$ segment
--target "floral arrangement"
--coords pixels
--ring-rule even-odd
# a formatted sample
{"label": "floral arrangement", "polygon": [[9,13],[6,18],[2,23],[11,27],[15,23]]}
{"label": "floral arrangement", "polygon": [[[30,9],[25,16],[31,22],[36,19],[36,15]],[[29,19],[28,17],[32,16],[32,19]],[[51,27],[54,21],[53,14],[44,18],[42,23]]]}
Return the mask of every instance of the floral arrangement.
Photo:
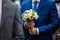
{"label": "floral arrangement", "polygon": [[37,14],[38,13],[33,10],[31,8],[30,10],[26,10],[22,15],[22,20],[24,21],[31,20],[29,21],[37,20],[39,17],[39,15]]}

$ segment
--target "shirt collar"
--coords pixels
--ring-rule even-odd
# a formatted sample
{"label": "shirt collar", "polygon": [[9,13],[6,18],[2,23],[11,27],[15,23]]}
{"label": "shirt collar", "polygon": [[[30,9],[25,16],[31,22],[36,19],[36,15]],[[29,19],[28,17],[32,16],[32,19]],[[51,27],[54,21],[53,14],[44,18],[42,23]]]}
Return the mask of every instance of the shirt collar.
{"label": "shirt collar", "polygon": [[40,2],[41,0],[32,0],[32,3],[34,3],[34,1],[36,1]]}

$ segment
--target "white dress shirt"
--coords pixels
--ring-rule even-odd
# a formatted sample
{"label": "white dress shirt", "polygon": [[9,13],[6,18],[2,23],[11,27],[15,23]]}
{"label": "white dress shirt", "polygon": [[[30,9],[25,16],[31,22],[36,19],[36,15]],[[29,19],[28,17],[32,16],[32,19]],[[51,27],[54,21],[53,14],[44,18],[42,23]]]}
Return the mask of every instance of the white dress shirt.
{"label": "white dress shirt", "polygon": [[2,11],[2,0],[0,0],[0,23],[1,25],[1,21]]}
{"label": "white dress shirt", "polygon": [[[34,1],[36,1],[40,2],[40,0],[32,0],[32,8],[34,8]],[[38,8],[39,2],[37,5],[37,9]]]}

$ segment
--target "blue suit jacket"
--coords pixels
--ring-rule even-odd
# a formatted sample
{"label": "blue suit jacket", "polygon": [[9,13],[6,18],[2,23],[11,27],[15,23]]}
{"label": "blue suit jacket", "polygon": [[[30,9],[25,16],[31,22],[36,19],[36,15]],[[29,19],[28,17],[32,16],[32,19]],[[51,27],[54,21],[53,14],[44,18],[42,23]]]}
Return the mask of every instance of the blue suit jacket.
{"label": "blue suit jacket", "polygon": [[[25,40],[52,40],[52,34],[57,30],[58,26],[58,14],[56,6],[55,1],[51,0],[41,0],[41,1],[38,7],[37,12],[40,17],[41,18],[37,18],[39,19],[35,21],[36,25],[34,26],[37,27],[39,30],[39,35],[35,35],[33,36],[29,35],[28,30],[24,28]],[[22,15],[22,13],[26,10],[32,9],[32,0],[28,0],[22,3],[22,5],[20,15]],[[22,22],[22,25],[24,25],[24,22]]]}

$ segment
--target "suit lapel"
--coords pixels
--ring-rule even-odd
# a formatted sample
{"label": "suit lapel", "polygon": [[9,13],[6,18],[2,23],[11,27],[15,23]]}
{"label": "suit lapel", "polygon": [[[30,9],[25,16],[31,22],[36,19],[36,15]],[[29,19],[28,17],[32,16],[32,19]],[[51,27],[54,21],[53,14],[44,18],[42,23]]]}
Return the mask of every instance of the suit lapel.
{"label": "suit lapel", "polygon": [[39,13],[41,13],[43,9],[45,4],[44,5],[44,0],[41,0],[38,6],[37,11]]}
{"label": "suit lapel", "polygon": [[43,1],[41,0],[38,6],[37,11],[42,9]]}
{"label": "suit lapel", "polygon": [[28,3],[27,7],[28,5],[28,9],[32,9],[32,0],[29,0]]}
{"label": "suit lapel", "polygon": [[4,1],[2,1],[2,5],[3,3],[2,8],[2,17],[1,22],[2,26],[6,17],[7,14],[8,16],[7,11],[8,11],[7,8],[7,2],[9,1],[6,0]]}
{"label": "suit lapel", "polygon": [[2,26],[5,18],[6,8],[6,1],[2,1],[2,15],[1,24]]}

